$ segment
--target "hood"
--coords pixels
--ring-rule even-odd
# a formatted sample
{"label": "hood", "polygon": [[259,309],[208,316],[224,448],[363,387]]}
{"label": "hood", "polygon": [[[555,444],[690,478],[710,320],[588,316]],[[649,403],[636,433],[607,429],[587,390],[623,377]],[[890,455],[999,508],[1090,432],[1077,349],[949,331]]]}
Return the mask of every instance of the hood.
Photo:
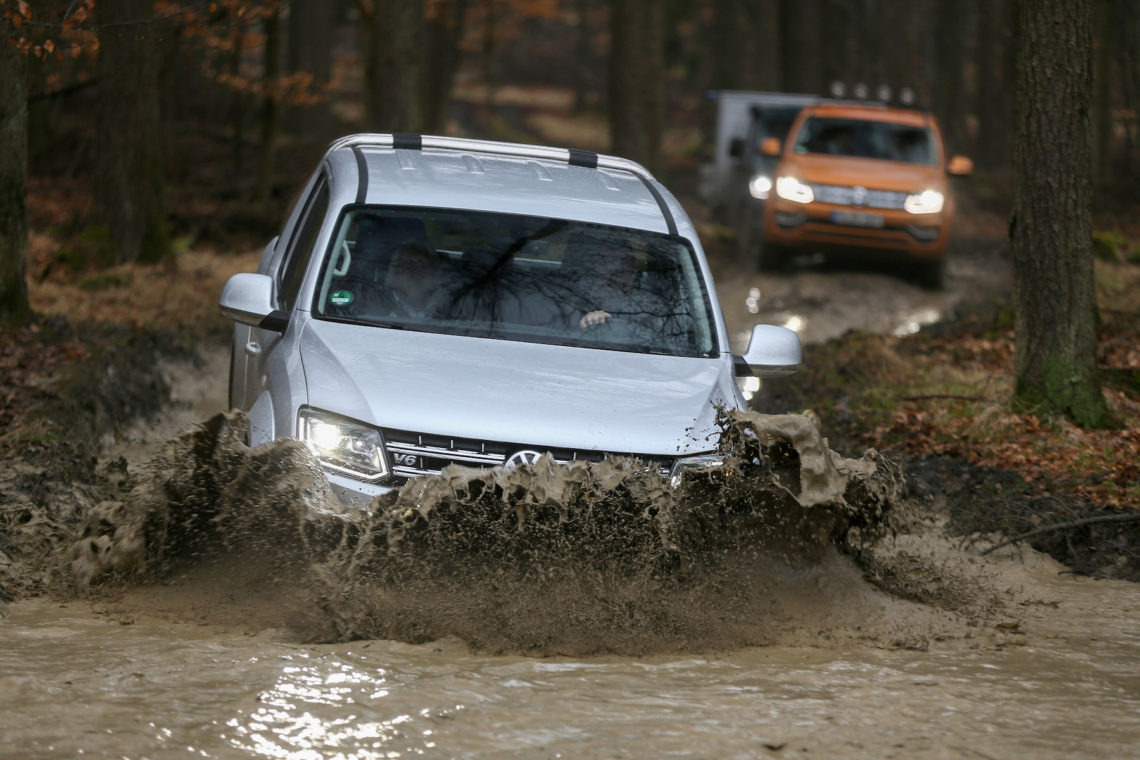
{"label": "hood", "polygon": [[847,186],[862,186],[870,188],[911,193],[927,189],[936,189],[944,192],[947,184],[945,174],[939,167],[873,159],[827,155],[795,154],[783,158],[778,174],[794,176],[803,182],[819,184]]}
{"label": "hood", "polygon": [[432,334],[311,320],[301,335],[301,356],[311,406],[391,429],[549,447],[667,456],[711,450],[715,445],[715,404],[734,406],[732,363],[726,359],[667,357],[489,339]]}

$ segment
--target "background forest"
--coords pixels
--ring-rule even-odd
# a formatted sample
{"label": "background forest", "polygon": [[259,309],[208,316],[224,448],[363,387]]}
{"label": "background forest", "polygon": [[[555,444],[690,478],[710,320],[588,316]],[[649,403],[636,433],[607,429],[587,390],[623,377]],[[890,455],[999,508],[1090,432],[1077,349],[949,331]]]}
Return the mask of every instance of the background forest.
{"label": "background forest", "polygon": [[[975,201],[1004,211],[1010,199],[1013,84],[1013,0],[217,0],[212,2],[3,0],[8,42],[2,75],[12,103],[26,80],[28,167],[33,191],[45,186],[90,195],[90,205],[79,204],[69,226],[108,260],[162,259],[174,236],[202,232],[202,203],[259,201],[268,219],[248,218],[258,207],[212,207],[208,227],[229,233],[276,222],[292,190],[332,137],[355,131],[416,131],[556,143],[617,153],[639,160],[674,183],[709,152],[710,90],[751,89],[828,94],[833,81],[869,89],[910,87],[941,122],[950,152],[973,156],[980,179],[971,185]],[[1095,86],[1092,97],[1096,190],[1102,204],[1138,195],[1140,131],[1134,107],[1140,95],[1140,7],[1131,0],[1088,0],[1093,15]]]}

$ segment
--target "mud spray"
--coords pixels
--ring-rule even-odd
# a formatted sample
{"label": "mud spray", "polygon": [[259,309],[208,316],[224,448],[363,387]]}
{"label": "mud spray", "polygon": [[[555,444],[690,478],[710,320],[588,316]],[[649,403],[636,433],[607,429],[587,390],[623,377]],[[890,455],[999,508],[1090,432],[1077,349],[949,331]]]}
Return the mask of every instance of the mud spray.
{"label": "mud spray", "polygon": [[162,588],[180,587],[184,616],[290,629],[301,640],[327,642],[379,637],[417,643],[453,637],[480,651],[540,655],[704,651],[844,635],[894,646],[923,647],[930,636],[959,635],[962,626],[999,615],[1013,598],[977,563],[954,549],[908,496],[900,467],[872,449],[856,460],[832,452],[812,415],[763,415],[748,412],[725,416],[721,440],[725,466],[690,476],[677,487],[638,460],[617,458],[601,463],[558,464],[546,456],[532,466],[480,470],[452,467],[376,499],[366,511],[347,510],[335,500],[314,457],[300,442],[284,440],[253,450],[244,444],[247,420],[240,414],[219,415],[168,442],[138,476],[124,478],[120,494],[89,511],[80,537],[63,552],[64,575],[73,588],[86,593],[119,593],[126,588],[143,589],[147,605],[162,606]]}

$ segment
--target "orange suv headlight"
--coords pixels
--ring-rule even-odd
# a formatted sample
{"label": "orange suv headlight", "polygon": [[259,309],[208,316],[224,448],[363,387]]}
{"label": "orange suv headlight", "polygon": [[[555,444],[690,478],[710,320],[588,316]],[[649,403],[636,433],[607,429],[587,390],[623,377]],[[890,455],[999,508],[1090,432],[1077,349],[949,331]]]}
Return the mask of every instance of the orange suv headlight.
{"label": "orange suv headlight", "polygon": [[914,214],[928,214],[940,212],[944,204],[944,197],[941,192],[929,189],[917,194],[908,195],[904,203],[904,209],[908,212]]}
{"label": "orange suv headlight", "polygon": [[814,194],[810,186],[804,183],[792,176],[782,176],[777,178],[775,185],[777,194],[781,198],[791,201],[806,204],[814,201]]}

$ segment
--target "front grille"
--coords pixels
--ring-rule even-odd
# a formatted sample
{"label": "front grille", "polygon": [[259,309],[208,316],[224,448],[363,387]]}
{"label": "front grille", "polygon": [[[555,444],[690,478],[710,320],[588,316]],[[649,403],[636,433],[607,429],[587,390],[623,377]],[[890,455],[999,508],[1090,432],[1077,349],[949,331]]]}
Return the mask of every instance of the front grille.
{"label": "front grille", "polygon": [[663,474],[668,474],[673,462],[670,458],[625,454],[613,454],[601,451],[557,448],[419,433],[384,429],[383,433],[386,451],[394,476],[405,479],[422,475],[438,474],[447,465],[454,464],[468,467],[485,468],[501,465],[511,453],[525,449],[550,453],[558,462],[588,461],[599,462],[610,456],[632,456],[656,464]]}
{"label": "front grille", "polygon": [[893,209],[903,209],[908,193],[860,188],[862,192],[858,192],[856,187],[812,184],[811,187],[816,201],[830,204],[872,208]]}

